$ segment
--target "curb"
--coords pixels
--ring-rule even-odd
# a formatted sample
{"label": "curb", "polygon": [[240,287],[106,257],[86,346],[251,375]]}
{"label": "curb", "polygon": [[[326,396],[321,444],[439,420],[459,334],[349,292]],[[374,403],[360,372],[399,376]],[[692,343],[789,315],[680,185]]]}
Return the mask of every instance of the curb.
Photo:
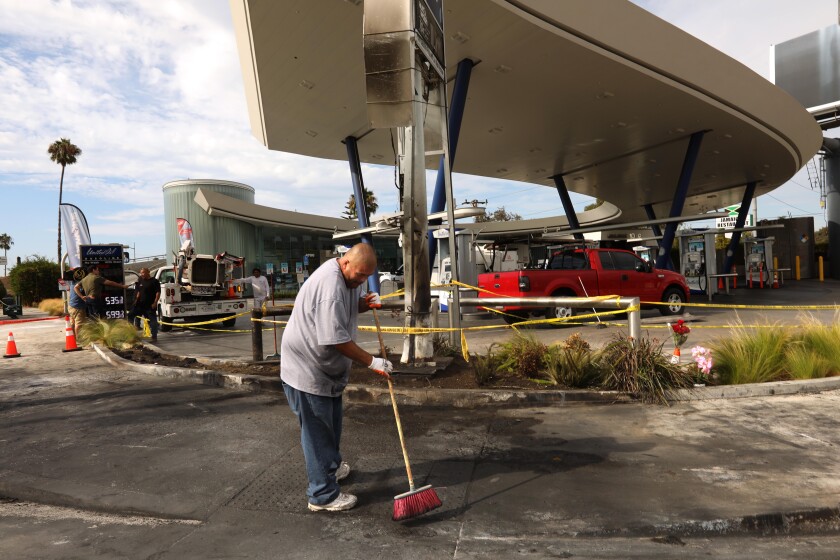
{"label": "curb", "polygon": [[[544,390],[538,391],[490,389],[415,389],[394,387],[399,404],[418,406],[449,406],[459,408],[471,408],[484,405],[523,406],[582,404],[612,404],[641,402],[628,394],[614,391],[570,390]],[[181,379],[192,379],[206,385],[246,390],[255,393],[268,392],[285,396],[279,377],[234,374],[208,369],[197,369],[141,364],[119,357],[108,349],[92,344],[94,350],[109,364],[155,375]],[[687,389],[670,390],[666,394],[670,403],[704,400],[729,399],[819,393],[825,391],[840,390],[840,376],[819,379],[785,381],[751,384],[698,387]],[[344,391],[346,401],[353,404],[365,404],[390,405],[390,393],[383,387],[349,384]],[[230,360],[201,358],[207,366],[216,363],[241,363]]]}
{"label": "curb", "polygon": [[[416,389],[395,387],[395,393],[400,404],[422,406],[450,406],[458,408],[470,408],[481,405],[530,405],[551,404],[560,405],[576,403],[607,404],[636,402],[632,398],[620,392],[575,390],[561,391],[474,390],[466,389]],[[141,364],[119,357],[107,348],[94,344],[93,348],[105,362],[111,365],[160,376],[182,379],[191,379],[206,385],[242,389],[256,393],[267,392],[284,396],[281,379],[261,376],[231,374],[208,369],[197,369]],[[384,388],[349,384],[343,393],[346,401],[353,404],[377,404],[390,406],[390,393]]]}
{"label": "curb", "polygon": [[652,537],[656,540],[661,539],[667,543],[677,537],[710,537],[740,534],[768,536],[773,535],[799,535],[832,533],[840,530],[840,508],[825,507],[791,512],[780,512],[752,515],[727,519],[695,520],[659,525],[651,525],[621,529],[586,532],[577,532],[574,536],[608,537],[619,536]]}
{"label": "curb", "polygon": [[49,316],[47,317],[43,317],[23,319],[14,319],[4,320],[0,321],[0,326],[15,324],[51,320],[63,319],[63,316]]}

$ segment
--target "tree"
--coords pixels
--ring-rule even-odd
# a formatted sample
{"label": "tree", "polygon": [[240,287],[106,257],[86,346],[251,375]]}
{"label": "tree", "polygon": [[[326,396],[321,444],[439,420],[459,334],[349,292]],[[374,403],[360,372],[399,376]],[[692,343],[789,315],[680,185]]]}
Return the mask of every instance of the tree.
{"label": "tree", "polygon": [[[7,234],[3,233],[4,234],[0,234],[0,249],[4,249],[4,257],[8,258],[7,257],[7,252],[11,247],[14,243],[12,237]],[[6,265],[4,263],[4,276],[7,276]]]}
{"label": "tree", "polygon": [[10,272],[9,281],[14,293],[21,297],[23,305],[29,306],[44,299],[60,297],[56,279],[60,277],[60,266],[48,260],[44,257],[36,255],[27,259],[14,267]]}
{"label": "tree", "polygon": [[[363,189],[365,200],[365,205],[368,217],[374,214],[378,208],[378,203],[374,194],[370,191]],[[343,214],[347,219],[357,219],[356,202],[354,194],[351,194],[346,204]]]}
{"label": "tree", "polygon": [[76,163],[78,156],[81,156],[82,150],[71,142],[69,138],[61,138],[48,146],[48,151],[51,160],[61,166],[61,173],[59,195],[58,230],[58,244],[57,248],[58,256],[57,261],[60,265],[62,256],[61,249],[61,219],[60,206],[62,202],[63,186],[63,180],[66,165],[71,165]]}
{"label": "tree", "polygon": [[510,221],[521,220],[522,216],[516,213],[506,211],[505,207],[503,206],[498,208],[490,214],[486,212],[482,215],[476,216],[474,220],[476,223],[496,221]]}
{"label": "tree", "polygon": [[594,209],[600,206],[604,203],[604,199],[596,198],[595,202],[589,204],[584,207],[584,211],[586,211]]}

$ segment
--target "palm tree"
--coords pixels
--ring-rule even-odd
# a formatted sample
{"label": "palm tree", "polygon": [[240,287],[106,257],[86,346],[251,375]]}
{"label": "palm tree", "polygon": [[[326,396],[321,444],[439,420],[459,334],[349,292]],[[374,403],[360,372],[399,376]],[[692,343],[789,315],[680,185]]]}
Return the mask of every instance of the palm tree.
{"label": "palm tree", "polygon": [[63,181],[65,166],[75,164],[78,156],[82,155],[82,150],[71,142],[69,138],[61,138],[49,146],[48,151],[51,160],[62,166],[61,174],[59,194],[58,231],[58,261],[60,266],[62,257],[61,250],[61,219],[60,206],[62,202],[63,186]]}
{"label": "palm tree", "polygon": [[0,248],[4,250],[4,276],[7,276],[6,266],[6,261],[5,257],[7,257],[7,252],[11,247],[14,243],[12,237],[4,233],[0,235]]}
{"label": "palm tree", "polygon": [[[374,214],[378,208],[378,203],[374,194],[366,189],[364,189],[365,206],[368,217]],[[356,219],[357,215],[355,195],[351,194],[346,204],[343,214],[347,219]]]}

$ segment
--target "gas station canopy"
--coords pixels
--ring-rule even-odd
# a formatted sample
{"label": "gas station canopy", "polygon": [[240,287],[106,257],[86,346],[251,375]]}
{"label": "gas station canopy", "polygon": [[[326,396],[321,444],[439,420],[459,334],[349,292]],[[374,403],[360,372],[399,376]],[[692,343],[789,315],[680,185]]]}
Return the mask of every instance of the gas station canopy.
{"label": "gas station canopy", "polygon": [[[741,202],[746,182],[757,182],[756,196],[771,191],[792,177],[820,148],[823,136],[813,117],[787,93],[724,54],[627,1],[555,0],[448,0],[444,2],[446,56],[450,91],[458,62],[469,57],[474,63],[453,171],[459,173],[555,186],[552,176],[561,175],[570,191],[604,199],[619,209],[619,222],[645,220],[645,205],[650,204],[658,217],[668,215],[691,134],[705,132],[684,207],[687,214],[697,214]],[[371,128],[367,117],[361,0],[230,0],[241,60],[252,131],[269,149],[335,160],[347,160],[343,138],[356,136],[361,162],[393,166],[395,158],[390,130]],[[439,158],[428,158],[428,168],[437,168]]]}

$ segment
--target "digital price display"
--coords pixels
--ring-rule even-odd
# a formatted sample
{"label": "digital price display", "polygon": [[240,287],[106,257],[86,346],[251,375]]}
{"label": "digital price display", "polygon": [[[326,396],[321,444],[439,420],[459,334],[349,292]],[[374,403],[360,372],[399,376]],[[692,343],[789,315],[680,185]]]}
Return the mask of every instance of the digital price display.
{"label": "digital price display", "polygon": [[[99,265],[101,277],[119,284],[124,284],[123,247],[119,244],[105,244],[103,245],[80,245],[81,264],[86,269],[91,265]],[[105,285],[103,289],[102,297],[104,298],[104,319],[122,319],[126,317],[126,295],[123,289]]]}

